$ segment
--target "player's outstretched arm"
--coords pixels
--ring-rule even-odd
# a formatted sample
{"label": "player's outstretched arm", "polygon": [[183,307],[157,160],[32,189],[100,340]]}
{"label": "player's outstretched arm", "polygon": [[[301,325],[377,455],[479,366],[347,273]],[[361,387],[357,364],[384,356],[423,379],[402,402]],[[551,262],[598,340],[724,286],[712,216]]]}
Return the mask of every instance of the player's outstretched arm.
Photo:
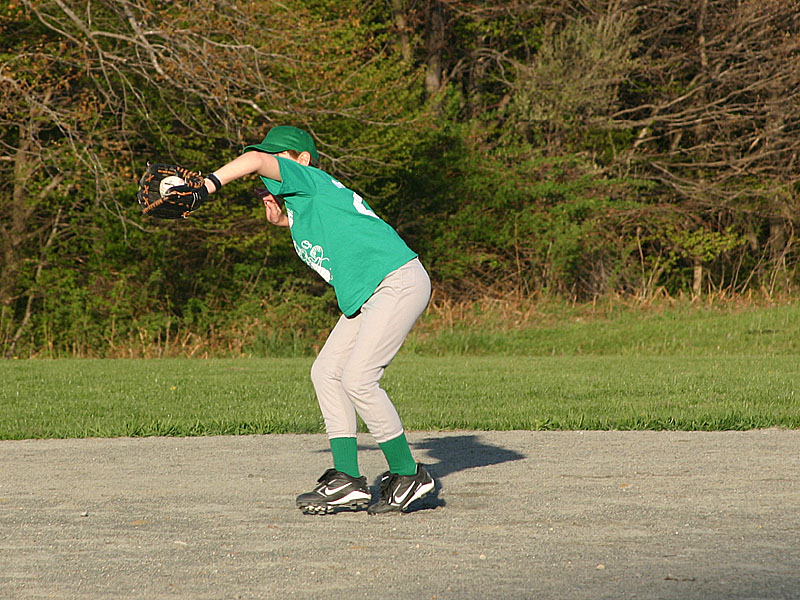
{"label": "player's outstretched arm", "polygon": [[153,217],[169,219],[186,218],[206,202],[210,193],[217,192],[224,184],[244,176],[255,173],[269,179],[281,181],[279,162],[273,155],[256,151],[251,151],[241,155],[206,177],[179,165],[153,164],[149,163],[139,183],[137,198],[143,213]]}
{"label": "player's outstretched arm", "polygon": [[[215,171],[213,173],[223,186],[224,185],[234,180],[254,173],[276,181],[281,181],[280,171],[278,161],[273,155],[267,153],[256,151],[249,151],[239,156]],[[217,191],[215,183],[210,179],[206,178],[206,187],[213,192]]]}

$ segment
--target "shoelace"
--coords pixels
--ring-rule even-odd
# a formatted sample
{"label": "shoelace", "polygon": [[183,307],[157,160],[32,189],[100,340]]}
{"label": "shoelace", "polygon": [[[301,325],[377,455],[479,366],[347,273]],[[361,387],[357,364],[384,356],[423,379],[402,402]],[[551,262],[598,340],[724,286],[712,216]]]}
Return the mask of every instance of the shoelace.
{"label": "shoelace", "polygon": [[336,469],[332,468],[328,468],[318,480],[318,482],[329,481],[327,480],[333,479],[333,475],[337,473]]}
{"label": "shoelace", "polygon": [[330,483],[334,479],[337,472],[335,468],[330,468],[324,472],[322,476],[318,480],[318,485],[316,489],[321,489],[319,488],[324,487]]}
{"label": "shoelace", "polygon": [[395,485],[396,481],[400,477],[397,473],[392,473],[382,481],[380,485],[380,493],[382,500],[391,499],[391,491]]}

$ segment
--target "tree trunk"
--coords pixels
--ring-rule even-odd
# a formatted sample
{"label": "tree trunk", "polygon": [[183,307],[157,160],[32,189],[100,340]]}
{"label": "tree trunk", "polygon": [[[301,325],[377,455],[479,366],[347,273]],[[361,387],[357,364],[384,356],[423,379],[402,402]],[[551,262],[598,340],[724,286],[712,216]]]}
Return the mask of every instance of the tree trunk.
{"label": "tree trunk", "polygon": [[442,85],[442,78],[443,52],[445,45],[445,28],[442,2],[438,0],[430,0],[427,9],[428,14],[427,25],[427,52],[425,85],[427,93],[431,95],[437,94]]}
{"label": "tree trunk", "polygon": [[704,270],[700,258],[695,257],[694,261],[693,274],[693,281],[692,288],[694,296],[698,296],[702,294],[703,278]]}
{"label": "tree trunk", "polygon": [[408,20],[406,11],[407,9],[405,0],[392,0],[392,9],[394,25],[397,31],[398,40],[401,54],[405,62],[410,62],[412,58],[412,53],[409,32]]}
{"label": "tree trunk", "polygon": [[769,239],[768,241],[771,261],[774,270],[778,270],[785,269],[785,260],[786,234],[786,227],[784,219],[778,216],[769,217]]}

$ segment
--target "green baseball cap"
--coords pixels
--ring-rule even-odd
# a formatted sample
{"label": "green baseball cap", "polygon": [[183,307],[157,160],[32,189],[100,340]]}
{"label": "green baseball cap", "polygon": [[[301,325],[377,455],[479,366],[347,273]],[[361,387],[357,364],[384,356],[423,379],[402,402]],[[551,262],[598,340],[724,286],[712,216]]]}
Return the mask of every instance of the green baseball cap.
{"label": "green baseball cap", "polygon": [[319,156],[314,141],[310,134],[303,130],[292,126],[275,126],[269,130],[264,140],[260,143],[246,146],[243,151],[255,150],[270,153],[279,153],[286,150],[294,150],[300,152],[308,152],[311,156],[312,162],[317,163]]}

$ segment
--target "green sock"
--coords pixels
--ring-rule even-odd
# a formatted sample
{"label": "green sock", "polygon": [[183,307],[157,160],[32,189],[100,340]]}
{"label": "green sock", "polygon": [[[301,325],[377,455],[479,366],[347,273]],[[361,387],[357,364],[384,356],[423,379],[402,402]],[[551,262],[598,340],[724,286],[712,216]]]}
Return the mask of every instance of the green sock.
{"label": "green sock", "polygon": [[417,465],[411,453],[406,437],[404,433],[399,436],[379,445],[385,456],[388,464],[390,472],[402,475],[415,475],[417,471]]}
{"label": "green sock", "polygon": [[357,437],[341,437],[339,438],[332,438],[329,440],[334,462],[334,468],[353,477],[360,477],[357,456]]}

